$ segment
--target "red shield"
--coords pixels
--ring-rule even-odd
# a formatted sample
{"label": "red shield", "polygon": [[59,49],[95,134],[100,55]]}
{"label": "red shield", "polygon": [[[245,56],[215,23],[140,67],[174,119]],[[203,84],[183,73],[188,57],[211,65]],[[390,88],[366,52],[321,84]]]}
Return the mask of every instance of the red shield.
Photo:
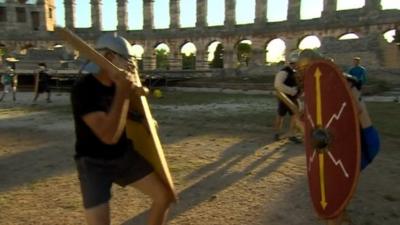
{"label": "red shield", "polygon": [[326,219],[334,218],[339,215],[346,206],[351,198],[356,186],[360,169],[360,136],[359,125],[353,101],[347,83],[342,74],[335,65],[327,61],[315,61],[309,65],[305,72],[304,81],[305,105],[305,113],[304,117],[305,125],[305,143],[307,162],[307,169],[310,193],[314,207],[319,216]]}

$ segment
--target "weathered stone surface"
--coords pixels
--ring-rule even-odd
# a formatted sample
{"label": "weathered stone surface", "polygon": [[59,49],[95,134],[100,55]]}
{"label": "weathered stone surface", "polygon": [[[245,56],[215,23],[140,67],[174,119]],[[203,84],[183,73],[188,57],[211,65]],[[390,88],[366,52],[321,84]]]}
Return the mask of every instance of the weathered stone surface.
{"label": "weathered stone surface", "polygon": [[[253,43],[252,48],[253,52],[250,67],[261,67],[265,59],[265,48],[269,42],[275,38],[280,38],[286,42],[286,54],[298,47],[299,42],[307,35],[316,35],[321,41],[320,52],[335,59],[338,64],[346,65],[350,63],[353,56],[357,55],[363,58],[363,63],[376,67],[400,68],[400,52],[395,45],[383,41],[382,34],[391,29],[395,29],[400,23],[400,10],[382,10],[376,0],[367,2],[366,6],[360,9],[336,11],[335,6],[338,0],[324,0],[324,8],[321,18],[306,20],[299,20],[300,1],[290,0],[288,10],[288,20],[280,22],[269,22],[265,20],[267,0],[257,0],[255,24],[235,25],[235,0],[226,0],[225,17],[225,26],[207,26],[207,0],[197,0],[197,18],[196,27],[190,28],[179,28],[179,0],[171,1],[171,29],[153,29],[153,0],[143,0],[144,23],[143,30],[129,30],[127,23],[127,0],[115,0],[118,4],[118,32],[125,37],[132,43],[141,45],[144,49],[144,64],[147,69],[155,69],[155,62],[154,47],[161,42],[166,43],[174,54],[170,54],[170,59],[176,62],[181,61],[180,48],[185,42],[193,42],[199,54],[197,65],[202,65],[207,58],[209,44],[215,41],[221,42],[225,48],[224,57],[224,69],[236,69],[238,65],[236,54],[236,46],[242,40],[249,40]],[[51,49],[58,44],[63,44],[53,32],[55,21],[55,11],[54,0],[44,0],[34,4],[22,4],[17,1],[8,1],[0,5],[7,12],[5,16],[6,21],[0,21],[0,45],[7,49],[8,53],[19,52],[28,46],[45,49]],[[74,28],[75,21],[79,19],[79,15],[75,14],[75,0],[64,0],[66,26],[72,29],[81,37],[92,44],[102,32],[102,13],[101,8],[102,0],[90,0],[92,13],[92,28]],[[26,22],[17,22],[16,7],[23,7],[26,12]],[[339,41],[338,37],[347,33],[356,33],[361,38],[354,40]]]}

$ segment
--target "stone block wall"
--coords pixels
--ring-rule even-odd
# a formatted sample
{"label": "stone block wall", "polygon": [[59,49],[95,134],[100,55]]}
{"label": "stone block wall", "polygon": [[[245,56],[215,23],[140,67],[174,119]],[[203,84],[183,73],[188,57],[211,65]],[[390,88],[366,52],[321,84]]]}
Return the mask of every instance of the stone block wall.
{"label": "stone block wall", "polygon": [[352,64],[352,58],[356,56],[361,58],[362,64],[367,65],[375,68],[382,67],[384,62],[383,53],[381,48],[382,42],[381,37],[375,35],[371,35],[366,37],[362,37],[358,39],[343,40],[339,40],[335,38],[323,38],[321,48],[320,50],[323,55],[333,58],[336,64],[344,66]]}

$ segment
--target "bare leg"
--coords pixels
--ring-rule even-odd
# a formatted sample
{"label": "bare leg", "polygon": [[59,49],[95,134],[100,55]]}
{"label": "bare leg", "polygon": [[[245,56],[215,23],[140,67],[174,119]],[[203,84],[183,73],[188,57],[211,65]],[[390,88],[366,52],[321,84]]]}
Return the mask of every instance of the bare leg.
{"label": "bare leg", "polygon": [[98,206],[92,208],[86,209],[85,210],[85,214],[86,220],[88,225],[109,225],[110,223],[110,213],[109,204],[107,203],[105,203]]}
{"label": "bare leg", "polygon": [[36,91],[34,97],[33,102],[36,102],[37,98],[38,100],[39,93],[37,92]]}
{"label": "bare leg", "polygon": [[15,103],[16,99],[16,90],[14,89],[12,93],[13,95],[13,100]]}
{"label": "bare leg", "polygon": [[283,119],[285,118],[281,117],[283,116],[277,115],[275,121],[274,127],[275,133],[275,139],[279,139],[279,137],[282,127],[283,123]]}
{"label": "bare leg", "polygon": [[161,225],[165,223],[166,217],[169,207],[173,200],[172,196],[170,192],[165,185],[158,176],[154,172],[140,180],[132,184],[131,185],[152,198],[153,202],[149,214],[148,225]]}
{"label": "bare leg", "polygon": [[302,140],[297,137],[296,136],[299,131],[304,131],[301,128],[303,127],[299,127],[298,124],[299,119],[298,116],[294,115],[293,114],[290,118],[290,122],[289,135],[289,140],[293,142],[298,144],[302,143]]}
{"label": "bare leg", "polygon": [[51,93],[49,90],[47,93],[47,100],[46,98],[47,102],[51,102],[50,96],[51,98]]}

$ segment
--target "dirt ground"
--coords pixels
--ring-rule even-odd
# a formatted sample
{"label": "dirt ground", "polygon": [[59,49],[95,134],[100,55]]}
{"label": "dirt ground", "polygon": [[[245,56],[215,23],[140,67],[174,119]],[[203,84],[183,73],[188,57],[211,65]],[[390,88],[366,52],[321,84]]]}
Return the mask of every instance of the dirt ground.
{"label": "dirt ground", "polygon": [[[313,211],[308,192],[304,149],[302,145],[289,143],[285,141],[273,142],[271,128],[275,110],[275,99],[266,95],[166,92],[164,98],[151,100],[154,115],[160,126],[160,136],[181,200],[171,208],[168,225],[316,225],[323,224]],[[0,104],[0,225],[39,224],[84,224],[79,187],[73,160],[74,148],[73,124],[69,104],[69,95],[65,93],[55,95],[52,103],[45,103],[43,96],[36,105],[31,105],[32,93],[20,93],[15,104],[8,99]],[[399,119],[400,103],[369,103],[382,139],[382,150],[372,165],[363,172],[355,195],[348,207],[348,213],[356,225],[400,225],[400,123]],[[113,187],[112,223],[126,225],[143,224],[150,201],[147,197],[131,188]]]}

